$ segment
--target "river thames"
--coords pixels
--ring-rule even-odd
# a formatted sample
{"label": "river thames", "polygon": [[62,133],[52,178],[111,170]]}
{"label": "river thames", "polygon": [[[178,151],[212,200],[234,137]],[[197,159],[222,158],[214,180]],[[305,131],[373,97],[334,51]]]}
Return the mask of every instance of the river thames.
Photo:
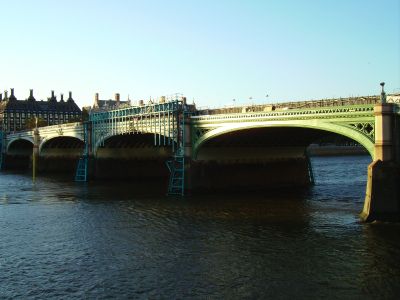
{"label": "river thames", "polygon": [[393,299],[400,294],[400,224],[379,223],[371,224],[360,223],[358,215],[362,209],[365,193],[367,165],[371,162],[369,156],[346,156],[342,157],[317,157],[312,160],[317,185],[305,190],[289,190],[256,194],[242,194],[228,195],[218,194],[193,196],[182,199],[166,198],[163,191],[150,185],[145,187],[127,182],[97,182],[86,184],[78,184],[69,179],[41,177],[33,184],[30,175],[7,172],[0,173],[0,299],[72,299],[76,298],[163,299],[199,299],[334,298]]}

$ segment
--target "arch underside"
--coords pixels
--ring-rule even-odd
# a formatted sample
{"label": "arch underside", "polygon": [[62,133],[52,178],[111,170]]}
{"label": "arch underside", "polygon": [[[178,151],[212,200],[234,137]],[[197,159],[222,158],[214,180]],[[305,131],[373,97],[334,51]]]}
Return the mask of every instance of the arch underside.
{"label": "arch underside", "polygon": [[84,142],[80,138],[71,136],[55,136],[57,137],[47,138],[42,141],[39,146],[39,154],[47,156],[57,156],[68,157],[70,156],[75,157],[81,155],[84,147]]}
{"label": "arch underside", "polygon": [[33,140],[27,137],[22,137],[20,138],[14,139],[8,142],[7,145],[6,152],[8,152],[10,148],[15,147],[16,143],[23,143],[27,142],[31,144],[33,148]]}
{"label": "arch underside", "polygon": [[[374,124],[369,120],[363,123],[346,122],[342,124],[338,123],[322,122],[318,120],[303,122],[304,121],[293,122],[262,122],[230,124],[224,124],[219,127],[213,128],[207,128],[206,126],[198,128],[198,132],[202,132],[193,143],[193,156],[196,160],[203,146],[210,146],[224,140],[228,140],[238,134],[241,136],[236,139],[240,140],[243,145],[251,143],[253,139],[258,139],[256,143],[260,143],[260,138],[265,139],[265,146],[300,146],[307,147],[310,143],[314,142],[319,138],[330,133],[333,133],[350,139],[358,143],[364,147],[374,159],[374,145],[373,141],[374,135]],[[251,132],[259,131],[264,130],[264,134],[252,135]],[[298,130],[289,130],[292,128]],[[272,131],[276,131],[272,135]],[[216,138],[216,142],[212,141]],[[238,133],[243,132],[244,134]]]}
{"label": "arch underside", "polygon": [[84,141],[82,137],[79,135],[57,135],[53,136],[45,136],[41,141],[39,147],[39,152],[41,152],[44,147],[53,147],[57,144],[58,144],[63,148],[76,148],[78,144],[79,145],[83,145]]}
{"label": "arch underside", "polygon": [[21,138],[19,139],[15,139],[9,142],[7,146],[7,154],[16,155],[26,155],[28,156],[32,154],[33,145],[33,141],[27,138]]}
{"label": "arch underside", "polygon": [[168,145],[167,140],[165,146],[162,144],[159,146],[155,145],[154,134],[150,133],[139,133],[135,134],[130,134],[110,135],[94,151],[96,167],[96,178],[103,179],[125,179],[129,178],[138,181],[145,181],[150,180],[155,184],[164,184],[167,180],[169,174],[166,166],[165,161],[171,157],[172,153],[172,145]]}
{"label": "arch underside", "polygon": [[157,136],[155,137],[153,133],[139,133],[135,134],[130,134],[110,135],[102,140],[102,142],[97,144],[94,153],[97,158],[132,159],[156,159],[154,160],[164,159],[172,154],[171,150],[172,146],[172,141],[163,136]]}
{"label": "arch underside", "polygon": [[171,148],[173,143],[172,139],[168,138],[167,136],[159,135],[157,134],[155,137],[154,133],[145,133],[137,132],[139,133],[121,134],[112,134],[106,135],[98,140],[95,145],[94,150],[95,156],[101,148],[126,149],[130,149],[153,148],[164,148],[168,147]]}

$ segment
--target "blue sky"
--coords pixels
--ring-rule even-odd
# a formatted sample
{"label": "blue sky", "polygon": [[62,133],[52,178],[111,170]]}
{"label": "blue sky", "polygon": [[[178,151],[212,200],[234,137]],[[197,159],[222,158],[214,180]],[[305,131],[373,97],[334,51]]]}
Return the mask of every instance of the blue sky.
{"label": "blue sky", "polygon": [[180,92],[199,106],[218,106],[235,104],[274,102],[378,94],[380,81],[386,81],[387,92],[400,91],[400,0],[306,0],[302,1],[274,0],[215,0],[157,1],[151,0],[69,1],[18,1],[0,0],[0,28],[2,44],[0,52],[0,91],[14,87],[17,98],[24,99],[29,96],[29,89],[33,88],[36,99],[46,99],[52,89],[58,94],[71,92],[80,106],[93,104],[94,93],[99,92],[101,99],[113,98],[118,91],[124,101],[129,94],[132,100],[147,99]]}

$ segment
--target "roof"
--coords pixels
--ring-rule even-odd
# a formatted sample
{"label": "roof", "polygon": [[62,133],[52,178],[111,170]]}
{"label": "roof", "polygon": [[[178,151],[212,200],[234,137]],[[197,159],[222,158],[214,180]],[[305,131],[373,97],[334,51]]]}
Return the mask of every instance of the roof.
{"label": "roof", "polygon": [[7,111],[11,110],[16,111],[46,111],[69,112],[81,112],[80,108],[77,105],[74,101],[61,102],[53,101],[46,101],[40,100],[42,101],[28,100],[11,100],[10,98],[0,102],[0,113],[7,110]]}

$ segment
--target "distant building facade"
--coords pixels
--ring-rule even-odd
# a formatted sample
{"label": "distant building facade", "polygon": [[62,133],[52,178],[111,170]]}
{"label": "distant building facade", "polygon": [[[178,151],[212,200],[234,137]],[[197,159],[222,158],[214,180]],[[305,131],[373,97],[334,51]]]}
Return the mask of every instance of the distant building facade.
{"label": "distant building facade", "polygon": [[54,91],[51,91],[51,96],[45,101],[42,100],[38,101],[34,98],[32,88],[28,98],[24,100],[18,100],[14,93],[14,89],[11,89],[11,95],[8,97],[8,91],[4,91],[4,97],[0,92],[0,130],[6,132],[12,132],[26,129],[27,122],[35,117],[43,121],[48,125],[53,125],[65,123],[80,119],[82,114],[81,110],[72,98],[72,94],[70,91],[68,99],[64,101],[62,93],[60,101],[57,101]]}
{"label": "distant building facade", "polygon": [[121,101],[120,98],[120,94],[116,92],[114,100],[108,99],[110,100],[100,100],[99,98],[99,94],[97,93],[95,94],[94,103],[91,110],[96,111],[102,111],[111,110],[128,107],[131,106],[131,102],[129,99],[126,101]]}

